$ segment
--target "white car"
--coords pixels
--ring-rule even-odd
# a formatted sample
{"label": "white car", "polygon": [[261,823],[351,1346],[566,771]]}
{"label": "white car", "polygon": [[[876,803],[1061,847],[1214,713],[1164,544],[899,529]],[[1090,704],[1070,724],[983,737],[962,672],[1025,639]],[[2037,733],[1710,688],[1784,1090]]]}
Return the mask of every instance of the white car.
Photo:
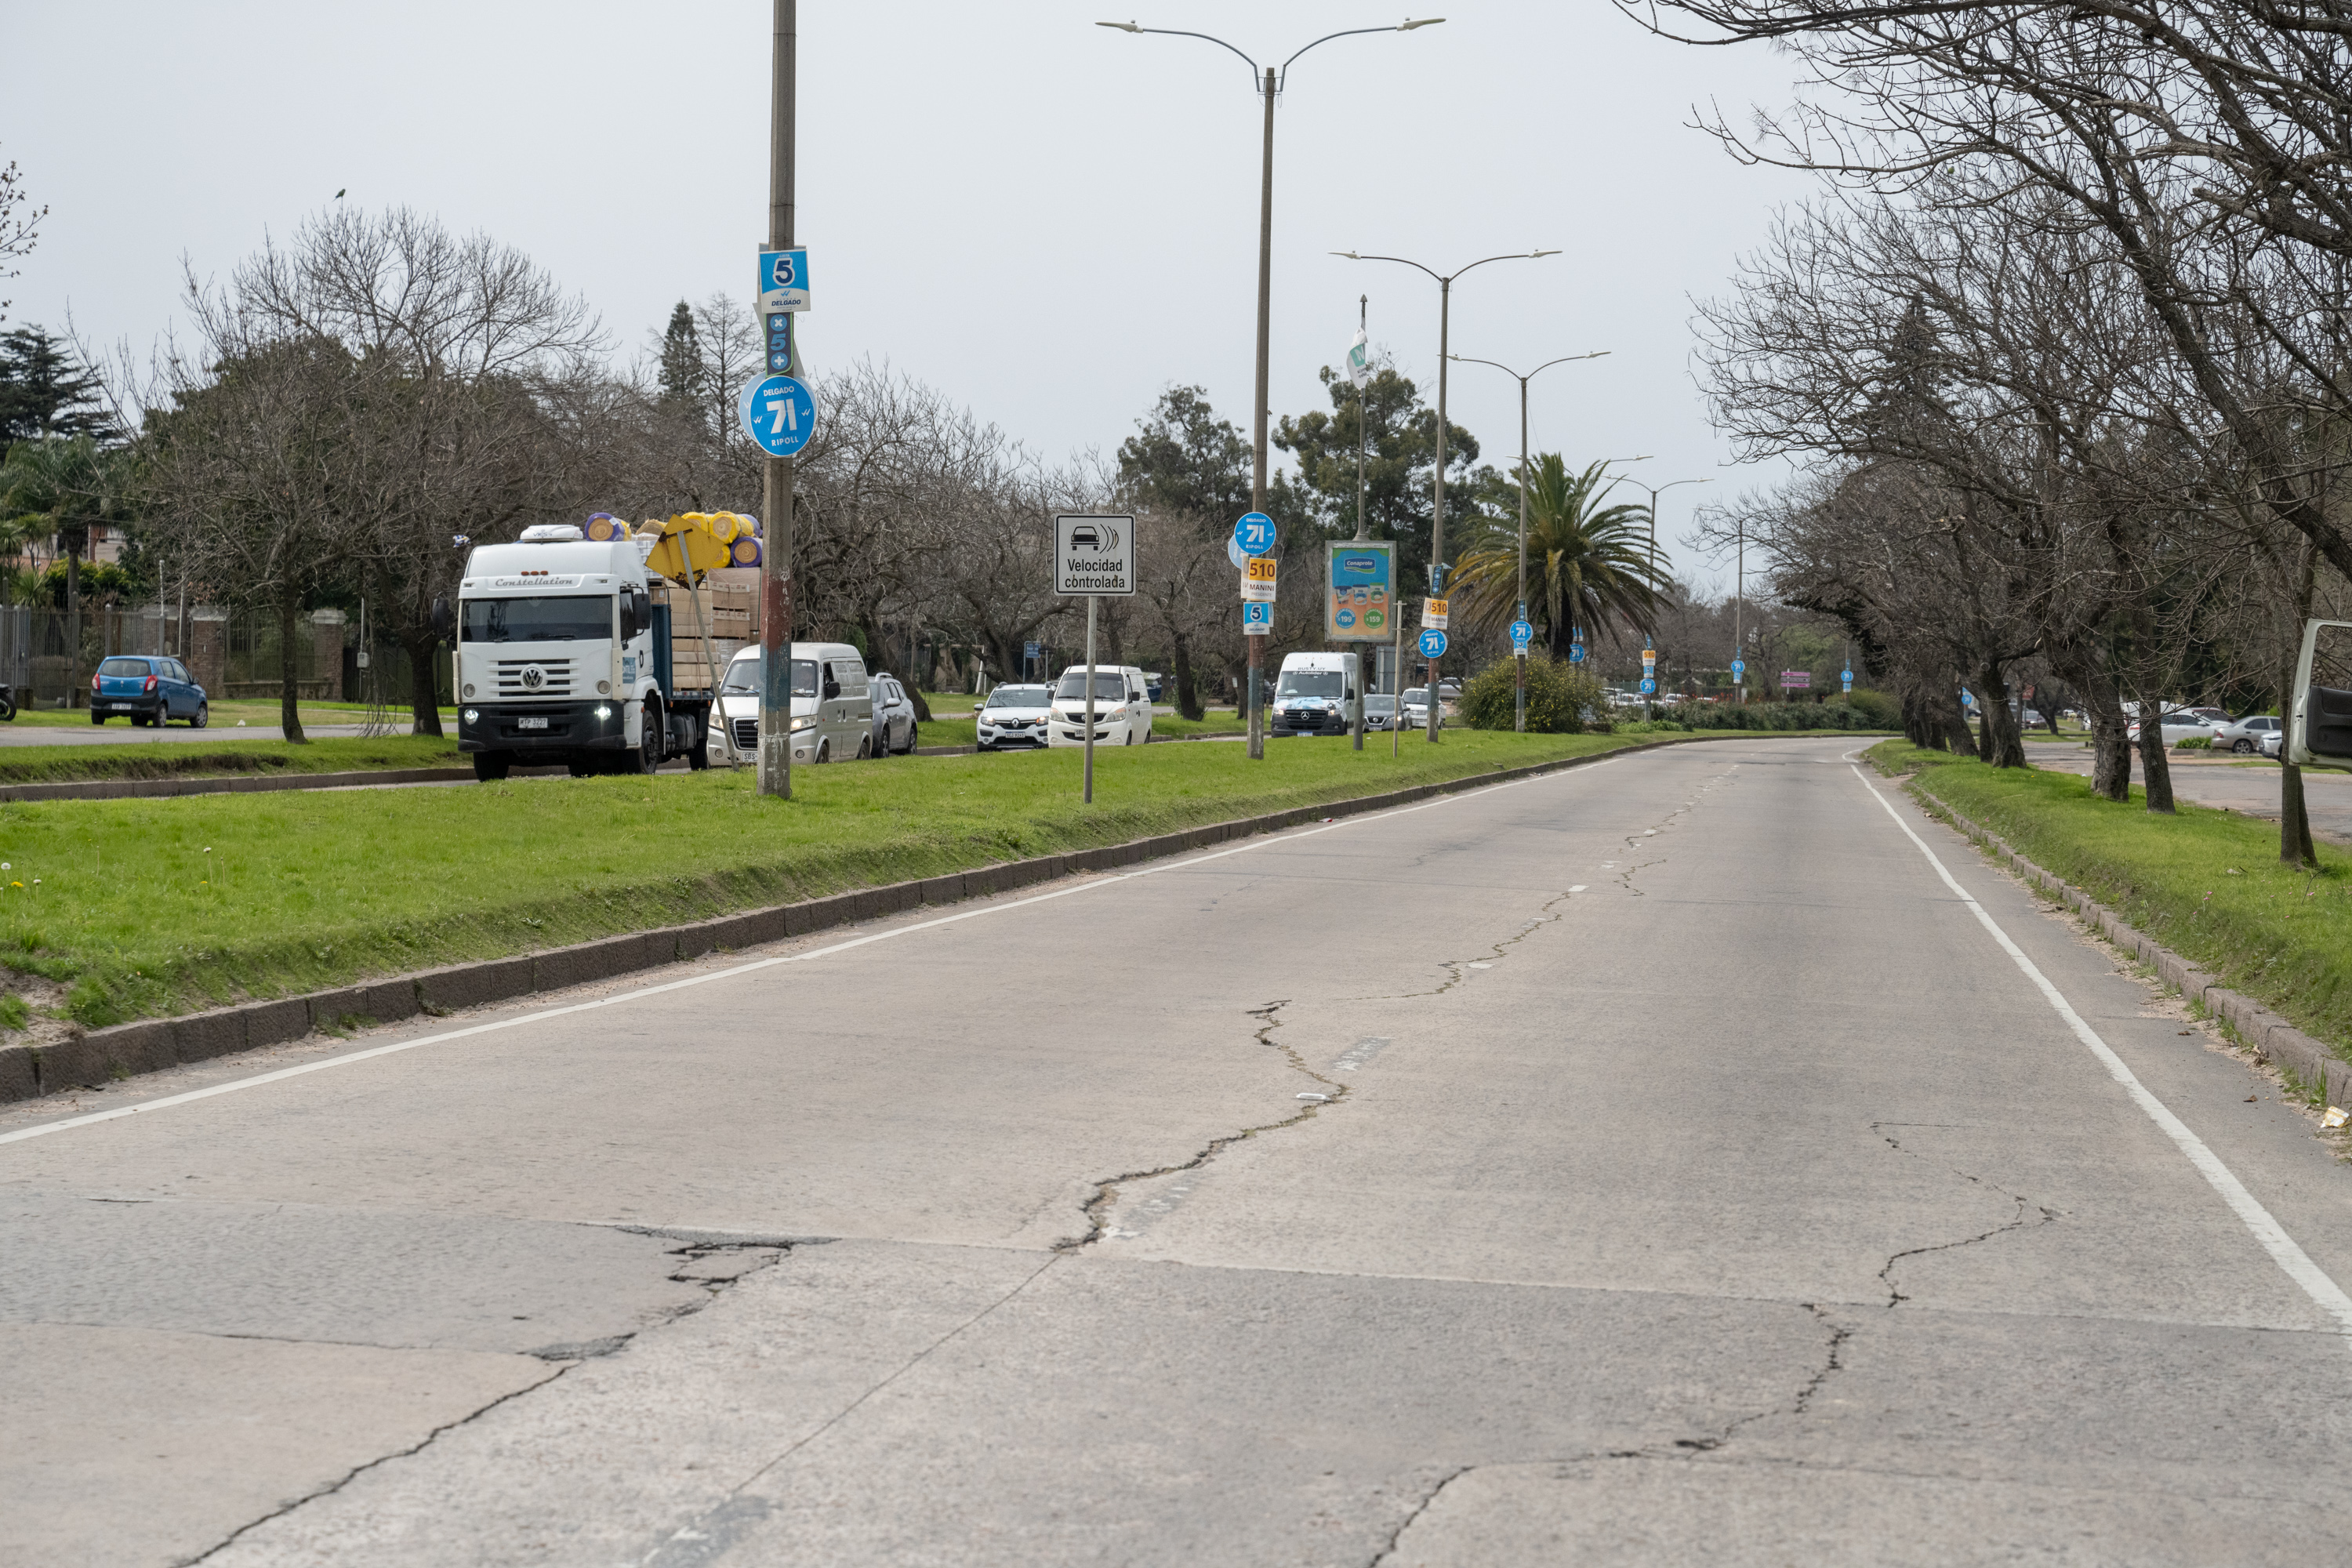
{"label": "white car", "polygon": [[[1094,708],[1095,723],[1094,739],[1096,745],[1135,745],[1149,742],[1153,715],[1143,672],[1139,667],[1097,665],[1095,668]],[[1087,706],[1087,670],[1083,665],[1066,669],[1054,687],[1047,744],[1053,747],[1073,747],[1085,745]]]}
{"label": "white car", "polygon": [[1047,728],[1051,715],[1052,688],[1042,684],[1003,684],[993,689],[976,713],[978,751],[989,752],[1009,747],[1043,748],[1048,744]]}
{"label": "white car", "polygon": [[2215,750],[2227,750],[2240,755],[2249,755],[2264,749],[2263,742],[2267,736],[2283,732],[2282,720],[2273,715],[2251,715],[2234,722],[2214,725],[2212,731]]}
{"label": "white car", "polygon": [[[1426,686],[1408,689],[1402,693],[1403,715],[1403,727],[1407,730],[1426,730],[1428,712]],[[1442,701],[1439,721],[1440,728],[1444,727],[1446,718],[1445,705]]]}
{"label": "white car", "polygon": [[[2167,746],[2174,746],[2186,740],[2211,738],[2216,725],[2225,725],[2231,722],[2230,715],[2218,709],[2201,707],[2164,710],[2161,719],[2162,740]],[[2136,743],[2140,734],[2140,721],[2135,717],[2127,726],[2127,737]]]}

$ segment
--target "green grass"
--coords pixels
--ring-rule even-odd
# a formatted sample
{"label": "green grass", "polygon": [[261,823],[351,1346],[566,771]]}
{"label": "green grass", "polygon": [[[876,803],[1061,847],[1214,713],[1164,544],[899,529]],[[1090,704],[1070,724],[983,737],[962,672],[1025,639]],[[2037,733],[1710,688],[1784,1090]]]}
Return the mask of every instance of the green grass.
{"label": "green grass", "polygon": [[1408,743],[1396,762],[1384,746],[1277,745],[1257,764],[1231,744],[1106,749],[1097,754],[1097,804],[1078,801],[1079,752],[1066,749],[1031,758],[934,757],[794,771],[795,800],[763,800],[749,770],[634,777],[522,780],[457,789],[284,793],[0,805],[0,964],[65,984],[68,1015],[90,1026],[341,984],[361,977],[526,951],[1009,859],[1124,841],[1199,825],[1622,746],[1624,739],[1449,732],[1443,744]]}
{"label": "green grass", "polygon": [[0,748],[0,784],[18,784],[233,775],[247,773],[315,773],[459,765],[454,733],[442,739],[400,735],[368,740],[346,737],[325,738],[299,745],[274,739],[236,740],[231,736],[203,742],[155,742],[111,745],[95,743]]}
{"label": "green grass", "polygon": [[2149,814],[2137,789],[2129,805],[2097,798],[2080,775],[2035,770],[2002,770],[1892,742],[1872,749],[1870,760],[1890,773],[1926,763],[1910,787],[1999,835],[2029,858],[2114,909],[2123,919],[2231,986],[2261,1001],[2352,1060],[2352,857],[2322,843],[2316,872],[2288,868],[2279,861],[2277,825],[2182,802],[2174,816]]}

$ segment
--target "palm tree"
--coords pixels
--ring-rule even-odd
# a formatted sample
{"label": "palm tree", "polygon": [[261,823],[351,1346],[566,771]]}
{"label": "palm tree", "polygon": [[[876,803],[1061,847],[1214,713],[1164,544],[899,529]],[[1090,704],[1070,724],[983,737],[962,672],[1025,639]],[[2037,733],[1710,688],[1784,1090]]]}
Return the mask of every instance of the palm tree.
{"label": "palm tree", "polygon": [[[1645,633],[1653,631],[1665,579],[1651,556],[1644,531],[1648,509],[1635,503],[1600,507],[1609,483],[1599,462],[1572,476],[1559,453],[1538,454],[1527,473],[1528,616],[1554,657],[1564,657],[1577,627],[1619,639],[1621,620]],[[1480,630],[1505,624],[1516,608],[1519,554],[1517,519],[1492,521],[1456,570],[1456,595],[1465,601],[1465,623]]]}

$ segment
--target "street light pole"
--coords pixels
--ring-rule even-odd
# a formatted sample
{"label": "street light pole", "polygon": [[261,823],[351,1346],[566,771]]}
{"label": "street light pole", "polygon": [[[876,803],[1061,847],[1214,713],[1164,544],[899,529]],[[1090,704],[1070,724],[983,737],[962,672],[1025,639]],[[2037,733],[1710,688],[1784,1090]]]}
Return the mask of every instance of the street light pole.
{"label": "street light pole", "polygon": [[[1652,486],[1622,476],[1612,482],[1631,482],[1648,492],[1649,554],[1654,579],[1660,575],[1656,538],[1656,516],[1657,498],[1664,490],[1681,485],[1714,482],[1712,478],[1689,479],[1669,482],[1664,485]],[[1654,638],[1645,635],[1645,647],[1654,647]]]}
{"label": "street light pole", "polygon": [[[793,611],[791,572],[794,538],[793,506],[794,459],[770,456],[764,462],[762,508],[766,517],[762,553],[761,609],[761,693],[759,723],[758,794],[783,799],[791,798],[791,697],[790,650]],[[775,0],[772,72],[771,217],[769,241],[772,249],[790,249],[793,231],[796,43],[796,0]],[[734,735],[728,734],[730,756],[735,755]],[[728,723],[722,709],[718,721]]]}
{"label": "street light pole", "polygon": [[[1586,354],[1562,357],[1538,366],[1523,375],[1496,362],[1468,356],[1452,356],[1463,362],[1485,363],[1506,372],[1518,381],[1521,434],[1518,476],[1519,522],[1517,542],[1517,618],[1527,619],[1527,595],[1526,588],[1528,505],[1526,478],[1529,459],[1528,442],[1528,383],[1538,374],[1555,364],[1604,356],[1611,351],[1599,351]],[[1515,731],[1524,733],[1526,715],[1526,651],[1515,642],[1514,652],[1516,669]]]}
{"label": "street light pole", "polygon": [[[1184,30],[1143,27],[1132,22],[1098,22],[1097,26],[1134,35],[1153,34],[1200,38],[1225,47],[1250,66],[1255,88],[1264,99],[1261,201],[1261,238],[1258,281],[1255,392],[1252,510],[1264,512],[1267,490],[1272,195],[1275,106],[1291,64],[1313,47],[1335,38],[1380,32],[1405,32],[1443,22],[1443,17],[1407,21],[1398,26],[1343,30],[1309,42],[1278,67],[1259,68],[1252,58],[1226,41],[1210,35]],[[1264,737],[1261,695],[1264,637],[1248,637],[1247,749],[1251,759],[1264,758]]]}
{"label": "street light pole", "polygon": [[[1450,320],[1450,293],[1453,281],[1473,268],[1499,259],[1537,258],[1560,253],[1557,250],[1538,249],[1525,253],[1506,253],[1473,262],[1444,275],[1417,261],[1398,257],[1361,255],[1354,251],[1331,253],[1349,259],[1388,261],[1415,267],[1441,284],[1441,331],[1431,567],[1433,596],[1440,591],[1444,574],[1444,487]],[[1435,744],[1442,714],[1438,681],[1440,660],[1429,659],[1426,664],[1425,740]]]}
{"label": "street light pole", "polygon": [[[1370,377],[1368,337],[1368,294],[1360,295],[1360,336],[1367,339],[1365,381],[1358,384],[1360,441],[1358,487],[1358,517],[1355,538],[1359,542],[1368,539],[1366,465],[1368,450],[1369,427],[1367,390]],[[1363,748],[1366,707],[1371,683],[1363,677],[1360,656],[1350,725],[1352,748],[1360,752]],[[1393,620],[1395,611],[1393,554],[1391,551],[1391,615]],[[1377,665],[1376,647],[1371,657]]]}

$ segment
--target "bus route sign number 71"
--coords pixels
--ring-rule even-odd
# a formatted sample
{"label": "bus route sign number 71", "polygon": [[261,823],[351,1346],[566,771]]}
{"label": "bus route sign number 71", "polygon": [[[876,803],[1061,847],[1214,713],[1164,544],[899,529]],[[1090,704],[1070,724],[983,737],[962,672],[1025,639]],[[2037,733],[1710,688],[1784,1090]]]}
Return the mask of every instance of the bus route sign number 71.
{"label": "bus route sign number 71", "polygon": [[774,374],[748,384],[739,399],[739,420],[746,434],[770,456],[793,457],[806,446],[815,431],[816,413],[813,396],[806,385],[791,375]]}

